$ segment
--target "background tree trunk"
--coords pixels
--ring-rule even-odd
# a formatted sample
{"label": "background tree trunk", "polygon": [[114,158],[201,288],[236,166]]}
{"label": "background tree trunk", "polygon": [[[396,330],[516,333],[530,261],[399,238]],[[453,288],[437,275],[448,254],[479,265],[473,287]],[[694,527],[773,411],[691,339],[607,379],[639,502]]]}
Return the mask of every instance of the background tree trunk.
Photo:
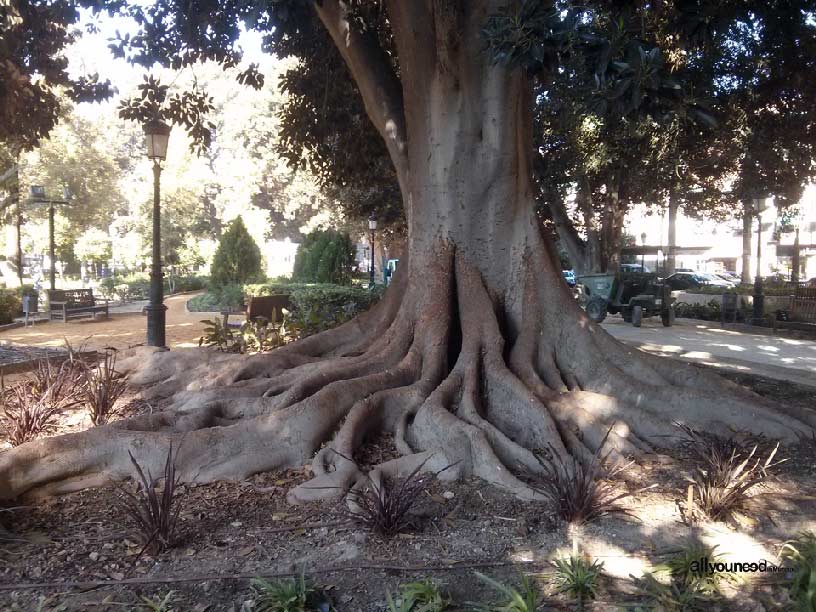
{"label": "background tree trunk", "polygon": [[743,203],[743,208],[742,263],[741,282],[748,285],[752,282],[750,266],[751,260],[752,244],[753,208],[753,201],[747,201]]}
{"label": "background tree trunk", "polygon": [[674,273],[676,265],[676,224],[678,208],[679,205],[675,191],[673,190],[669,194],[668,215],[668,238],[667,255],[665,275],[667,276]]}

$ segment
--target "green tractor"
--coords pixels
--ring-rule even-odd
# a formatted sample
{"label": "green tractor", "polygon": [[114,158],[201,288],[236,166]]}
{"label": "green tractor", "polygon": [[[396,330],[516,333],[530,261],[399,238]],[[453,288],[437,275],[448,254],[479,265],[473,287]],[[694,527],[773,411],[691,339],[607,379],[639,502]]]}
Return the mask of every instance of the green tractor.
{"label": "green tractor", "polygon": [[577,282],[582,288],[582,294],[586,313],[593,322],[601,323],[607,315],[621,313],[625,321],[632,324],[636,327],[640,327],[644,318],[659,315],[664,326],[671,326],[674,321],[674,299],[671,295],[671,289],[661,281],[655,273],[635,273],[619,272],[615,274],[588,274],[577,277]]}

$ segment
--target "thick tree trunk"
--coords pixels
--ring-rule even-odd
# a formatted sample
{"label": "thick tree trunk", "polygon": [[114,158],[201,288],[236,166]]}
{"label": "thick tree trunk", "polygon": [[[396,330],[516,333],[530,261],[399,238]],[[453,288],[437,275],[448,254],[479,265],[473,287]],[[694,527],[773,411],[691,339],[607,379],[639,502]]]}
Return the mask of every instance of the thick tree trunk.
{"label": "thick tree trunk", "polygon": [[[184,480],[242,479],[256,472],[311,463],[315,478],[289,492],[293,503],[335,495],[363,480],[353,456],[366,437],[380,431],[392,432],[400,458],[377,466],[372,477],[405,473],[420,465],[430,471],[451,465],[442,478],[475,475],[524,499],[536,496],[515,474],[541,470],[534,450],[584,459],[597,449],[610,429],[608,443],[617,458],[655,452],[675,439],[677,422],[729,436],[736,428],[790,441],[816,423],[812,413],[781,413],[756,396],[678,362],[669,362],[620,345],[580,312],[540,234],[534,213],[530,176],[531,134],[530,88],[523,73],[493,66],[481,49],[479,29],[502,2],[443,3],[429,4],[393,1],[389,8],[404,86],[405,134],[384,130],[400,174],[409,228],[407,252],[384,299],[373,310],[342,326],[252,359],[193,349],[146,354],[146,348],[120,364],[146,396],[168,400],[165,410],[81,433],[37,441],[0,454],[0,497],[58,493],[129,476],[131,469],[127,451],[157,474],[171,443],[178,450],[178,471]],[[342,16],[341,5],[325,0],[318,10],[330,30]],[[354,35],[345,35],[347,62],[357,62]],[[356,66],[357,79],[372,67]],[[366,104],[374,115],[384,107]],[[361,87],[364,97],[377,87]]]}

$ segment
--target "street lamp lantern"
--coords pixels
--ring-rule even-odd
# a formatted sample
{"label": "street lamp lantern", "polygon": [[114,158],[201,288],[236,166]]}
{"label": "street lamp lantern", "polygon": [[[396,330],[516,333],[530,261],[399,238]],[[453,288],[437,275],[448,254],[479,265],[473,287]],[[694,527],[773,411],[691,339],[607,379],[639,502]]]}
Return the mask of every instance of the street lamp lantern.
{"label": "street lamp lantern", "polygon": [[641,272],[645,274],[645,247],[647,235],[646,232],[642,232],[640,237],[641,237],[642,250],[641,267]]}
{"label": "street lamp lantern", "polygon": [[375,269],[374,266],[374,233],[377,228],[377,220],[374,214],[371,214],[368,220],[369,221],[371,254],[370,267],[370,272],[369,287],[371,290],[374,286]]}
{"label": "street lamp lantern", "polygon": [[145,124],[144,129],[146,137],[147,157],[153,161],[154,189],[153,216],[153,233],[152,256],[150,279],[150,302],[146,308],[148,320],[147,325],[147,342],[148,346],[165,347],[166,342],[165,325],[166,307],[163,302],[163,278],[161,256],[160,189],[161,163],[166,157],[170,131],[170,126],[158,119],[153,119]]}
{"label": "street lamp lantern", "polygon": [[152,160],[157,161],[164,161],[166,157],[170,131],[171,127],[159,119],[153,119],[145,124],[144,129],[146,137],[147,157]]}
{"label": "street lamp lantern", "polygon": [[[49,199],[46,195],[45,186],[33,185],[30,188],[32,200],[39,203],[46,203],[50,206],[48,210],[49,216],[49,248],[50,270],[50,288],[53,292],[56,288],[55,249],[55,204],[67,204],[71,196],[69,189],[66,187],[63,188],[63,200],[59,200]],[[21,254],[19,259],[22,260]]]}

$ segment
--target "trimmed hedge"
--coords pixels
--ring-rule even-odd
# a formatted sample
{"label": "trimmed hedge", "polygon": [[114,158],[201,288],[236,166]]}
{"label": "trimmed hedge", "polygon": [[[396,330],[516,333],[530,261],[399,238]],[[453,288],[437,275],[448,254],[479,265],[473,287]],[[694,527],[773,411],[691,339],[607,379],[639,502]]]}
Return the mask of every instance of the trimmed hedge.
{"label": "trimmed hedge", "polygon": [[360,287],[330,284],[276,282],[246,285],[242,288],[238,286],[228,286],[220,290],[211,290],[188,301],[187,306],[191,312],[219,312],[228,308],[234,308],[237,297],[263,296],[281,294],[289,295],[293,310],[287,318],[287,325],[296,332],[297,337],[304,337],[337,326],[367,310],[379,300],[385,287],[380,286],[373,291]]}
{"label": "trimmed hedge", "polygon": [[[681,290],[685,293],[707,295],[721,295],[724,293],[736,293],[740,295],[753,295],[754,291],[754,284],[742,284],[735,287],[726,288],[720,287],[700,287]],[[794,288],[790,285],[786,283],[781,284],[769,282],[763,283],[763,294],[769,296],[789,296],[794,294]]]}
{"label": "trimmed hedge", "polygon": [[22,310],[22,303],[19,296],[23,292],[19,289],[0,289],[0,324],[8,324],[13,322],[15,317],[19,315]]}

